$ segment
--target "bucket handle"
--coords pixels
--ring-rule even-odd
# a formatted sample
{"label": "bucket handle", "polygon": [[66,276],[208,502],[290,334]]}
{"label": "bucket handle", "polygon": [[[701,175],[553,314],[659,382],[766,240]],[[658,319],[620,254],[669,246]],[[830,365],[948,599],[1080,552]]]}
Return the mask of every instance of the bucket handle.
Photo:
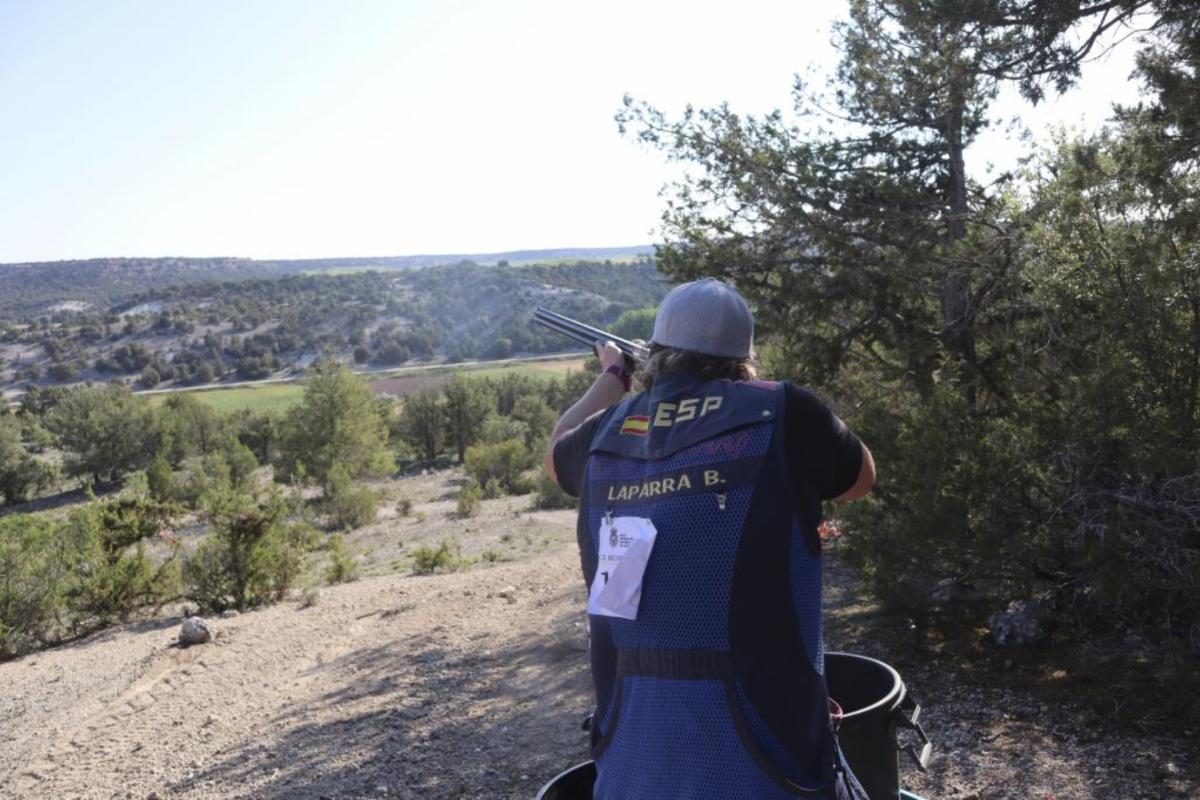
{"label": "bucket handle", "polygon": [[[907,729],[915,732],[919,742],[905,745],[897,745],[898,750],[909,754],[917,768],[922,772],[927,772],[933,745],[919,722],[921,707],[911,697],[906,695],[897,708],[895,714],[897,727]],[[918,754],[918,745],[920,749]]]}

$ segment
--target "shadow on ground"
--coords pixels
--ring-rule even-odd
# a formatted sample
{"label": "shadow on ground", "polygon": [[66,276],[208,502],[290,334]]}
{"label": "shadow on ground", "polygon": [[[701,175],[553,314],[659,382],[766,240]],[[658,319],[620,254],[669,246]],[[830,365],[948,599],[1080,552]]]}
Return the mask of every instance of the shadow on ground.
{"label": "shadow on ground", "polygon": [[586,736],[580,725],[591,698],[581,612],[571,611],[547,618],[539,631],[518,644],[495,646],[483,637],[466,650],[445,648],[438,642],[445,627],[348,654],[312,669],[306,677],[330,685],[317,701],[281,714],[260,741],[243,744],[174,788],[185,795],[190,785],[207,783],[228,796],[278,800],[300,798],[343,800],[350,798],[532,798],[543,781],[586,756]]}

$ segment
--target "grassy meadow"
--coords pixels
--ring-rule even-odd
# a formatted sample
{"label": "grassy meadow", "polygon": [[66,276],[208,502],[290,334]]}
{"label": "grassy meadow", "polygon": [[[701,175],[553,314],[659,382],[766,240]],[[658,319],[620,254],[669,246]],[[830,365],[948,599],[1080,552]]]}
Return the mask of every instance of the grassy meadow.
{"label": "grassy meadow", "polygon": [[[440,384],[457,372],[465,372],[474,377],[487,378],[498,378],[509,374],[524,375],[547,379],[559,377],[570,371],[582,369],[585,358],[577,356],[569,356],[560,359],[526,362],[503,363],[493,366],[460,365],[435,367],[421,370],[402,370],[368,374],[372,387],[376,392],[401,397],[413,391]],[[303,386],[299,381],[252,386],[195,389],[187,392],[218,411],[225,413],[248,409],[258,411],[284,410],[299,402],[303,395]],[[149,399],[152,406],[160,405],[171,393],[152,394]]]}
{"label": "grassy meadow", "polygon": [[[244,409],[259,411],[267,411],[285,409],[297,403],[303,397],[303,387],[298,383],[279,383],[259,386],[251,386],[196,390],[187,392],[219,412],[232,412]],[[150,396],[151,407],[163,403],[170,393],[161,393]]]}

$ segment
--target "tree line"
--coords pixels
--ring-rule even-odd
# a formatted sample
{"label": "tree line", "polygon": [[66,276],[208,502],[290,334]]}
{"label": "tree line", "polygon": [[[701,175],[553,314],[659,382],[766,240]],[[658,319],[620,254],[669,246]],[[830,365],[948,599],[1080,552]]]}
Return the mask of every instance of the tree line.
{"label": "tree line", "polygon": [[[189,394],[173,394],[156,406],[117,383],[32,393],[20,409],[0,415],[0,487],[8,504],[20,503],[74,479],[93,490],[121,489],[77,505],[66,514],[10,514],[0,518],[0,656],[15,654],[185,600],[210,610],[242,609],[279,599],[295,584],[314,550],[325,551],[329,581],[351,578],[355,568],[336,532],[372,523],[382,497],[369,481],[405,469],[461,463],[470,477],[459,495],[458,513],[471,516],[485,497],[534,492],[537,506],[562,507],[573,502],[540,474],[538,453],[556,417],[591,383],[596,366],[554,380],[516,374],[493,379],[455,375],[443,385],[399,400],[375,395],[368,384],[339,363],[319,361],[306,380],[303,401],[286,412],[219,413]],[[189,519],[206,531],[197,539],[176,532]],[[449,562],[433,551],[419,555],[438,568]],[[400,513],[411,513],[411,502],[399,499]]]}
{"label": "tree line", "polygon": [[[830,395],[874,450],[881,475],[872,499],[837,513],[851,532],[845,544],[880,594],[919,619],[981,621],[1012,600],[1036,600],[1064,622],[1055,635],[1105,641],[1132,631],[1157,647],[1176,678],[1193,668],[1200,649],[1200,152],[1200,5],[1192,1],[943,3],[930,0],[854,0],[834,36],[843,58],[826,85],[797,79],[791,101],[797,114],[742,115],[725,105],[672,117],[630,98],[619,114],[622,130],[690,167],[688,176],[669,189],[658,266],[675,280],[715,274],[739,285],[758,309],[768,371],[807,383]],[[1004,85],[1014,85],[1031,100],[1071,89],[1084,60],[1135,28],[1141,31],[1136,73],[1146,95],[1135,105],[1114,107],[1108,127],[1092,136],[1060,133],[1051,146],[1031,152],[1025,165],[980,181],[969,169],[973,142],[995,119],[993,102]]]}

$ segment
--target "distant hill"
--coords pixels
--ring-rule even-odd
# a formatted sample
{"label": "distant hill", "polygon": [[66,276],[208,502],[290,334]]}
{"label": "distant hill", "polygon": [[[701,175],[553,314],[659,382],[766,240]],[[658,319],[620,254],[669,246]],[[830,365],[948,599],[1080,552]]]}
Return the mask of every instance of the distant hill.
{"label": "distant hill", "polygon": [[292,272],[300,272],[363,266],[372,266],[391,269],[452,264],[468,261],[476,264],[489,265],[507,262],[511,265],[558,262],[620,260],[642,258],[653,255],[655,248],[651,245],[607,248],[567,248],[467,254],[446,254],[289,260],[275,260],[268,262]]}
{"label": "distant hill", "polygon": [[0,264],[0,321],[23,318],[61,311],[100,310],[148,290],[184,285],[359,268],[398,269],[454,264],[466,261],[478,264],[519,264],[576,261],[630,260],[654,254],[652,245],[607,248],[569,248],[474,254],[444,254],[287,260],[258,260],[230,257],[196,258],[173,257],[153,258],[103,258],[80,260]]}
{"label": "distant hill", "polygon": [[[0,394],[16,395],[28,388],[115,379],[151,388],[298,376],[322,354],[364,367],[392,368],[403,364],[498,358],[569,350],[572,346],[560,336],[530,325],[533,306],[542,304],[596,326],[609,326],[623,313],[659,303],[668,286],[650,257],[629,259],[622,253],[602,261],[576,259],[577,251],[542,251],[558,259],[548,263],[517,265],[521,251],[488,265],[468,261],[432,266],[367,265],[356,259],[295,262],[182,259],[71,262],[0,269],[28,305],[38,304],[38,313],[0,317]],[[19,280],[22,275],[46,279],[29,285]],[[12,306],[17,302],[0,287],[0,296]]]}

